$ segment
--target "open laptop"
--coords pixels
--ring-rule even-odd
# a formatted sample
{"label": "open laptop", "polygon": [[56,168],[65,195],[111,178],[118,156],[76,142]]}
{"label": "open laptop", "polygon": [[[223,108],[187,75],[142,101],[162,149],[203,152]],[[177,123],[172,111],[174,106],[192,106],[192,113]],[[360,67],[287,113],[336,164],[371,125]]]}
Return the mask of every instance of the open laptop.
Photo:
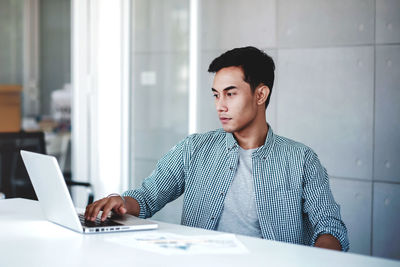
{"label": "open laptop", "polygon": [[98,233],[122,231],[143,230],[155,229],[158,228],[157,223],[147,220],[142,219],[129,215],[117,216],[108,218],[102,223],[99,218],[96,222],[86,221],[82,213],[78,214],[74,206],[62,173],[55,157],[21,150],[21,155],[24,163],[46,219],[52,222],[78,232],[83,233]]}

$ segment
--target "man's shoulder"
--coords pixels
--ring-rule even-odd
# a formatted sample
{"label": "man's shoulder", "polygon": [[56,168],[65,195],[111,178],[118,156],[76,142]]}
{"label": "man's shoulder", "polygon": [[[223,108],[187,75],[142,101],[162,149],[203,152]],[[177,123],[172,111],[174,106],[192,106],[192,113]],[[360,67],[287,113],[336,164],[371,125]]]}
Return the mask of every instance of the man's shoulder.
{"label": "man's shoulder", "polygon": [[226,132],[221,128],[222,129],[217,129],[210,131],[202,133],[196,133],[189,136],[189,139],[196,142],[207,141],[220,140],[224,140],[226,137]]}
{"label": "man's shoulder", "polygon": [[298,141],[282,136],[275,134],[275,148],[278,149],[282,149],[288,151],[294,151],[306,153],[313,153],[313,150],[308,146]]}
{"label": "man's shoulder", "polygon": [[214,130],[202,133],[196,133],[189,136],[188,137],[189,143],[190,141],[191,146],[196,147],[212,146],[216,146],[225,145],[226,136],[226,132],[222,129],[218,129]]}

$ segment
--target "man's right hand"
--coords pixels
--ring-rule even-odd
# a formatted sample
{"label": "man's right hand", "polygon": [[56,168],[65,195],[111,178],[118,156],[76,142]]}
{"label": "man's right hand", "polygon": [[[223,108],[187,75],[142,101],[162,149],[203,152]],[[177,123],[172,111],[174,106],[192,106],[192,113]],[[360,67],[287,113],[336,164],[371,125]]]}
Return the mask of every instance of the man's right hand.
{"label": "man's right hand", "polygon": [[107,217],[111,211],[112,211],[120,215],[126,214],[127,210],[124,201],[121,196],[110,196],[105,198],[104,198],[94,202],[94,203],[90,204],[86,207],[85,216],[86,220],[94,221],[101,210],[103,212],[101,217],[101,221],[104,221]]}

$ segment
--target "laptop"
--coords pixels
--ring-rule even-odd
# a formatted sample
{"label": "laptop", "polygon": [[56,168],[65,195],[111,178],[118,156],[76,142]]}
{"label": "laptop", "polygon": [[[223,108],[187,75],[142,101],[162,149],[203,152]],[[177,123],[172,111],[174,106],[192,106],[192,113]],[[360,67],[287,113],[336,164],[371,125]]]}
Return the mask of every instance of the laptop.
{"label": "laptop", "polygon": [[101,222],[99,218],[94,222],[85,220],[82,212],[77,214],[77,210],[74,206],[62,173],[55,157],[21,150],[21,155],[24,163],[46,219],[49,221],[80,233],[90,234],[99,233],[125,231],[146,230],[154,229],[158,228],[157,223],[151,221],[138,218],[134,216],[125,214],[121,216],[114,215]]}

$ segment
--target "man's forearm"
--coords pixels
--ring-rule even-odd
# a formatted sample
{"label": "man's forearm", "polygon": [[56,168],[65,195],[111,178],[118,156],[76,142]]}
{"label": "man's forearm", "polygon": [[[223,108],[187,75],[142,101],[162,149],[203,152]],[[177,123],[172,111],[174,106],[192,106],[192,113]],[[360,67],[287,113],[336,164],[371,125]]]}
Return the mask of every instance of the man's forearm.
{"label": "man's forearm", "polygon": [[129,214],[131,214],[135,216],[139,216],[140,211],[140,207],[138,201],[132,197],[126,196],[124,198],[126,202],[126,207],[128,215]]}
{"label": "man's forearm", "polygon": [[338,239],[333,236],[329,234],[321,234],[317,239],[315,243],[315,247],[337,250],[342,250],[341,244],[340,243]]}

